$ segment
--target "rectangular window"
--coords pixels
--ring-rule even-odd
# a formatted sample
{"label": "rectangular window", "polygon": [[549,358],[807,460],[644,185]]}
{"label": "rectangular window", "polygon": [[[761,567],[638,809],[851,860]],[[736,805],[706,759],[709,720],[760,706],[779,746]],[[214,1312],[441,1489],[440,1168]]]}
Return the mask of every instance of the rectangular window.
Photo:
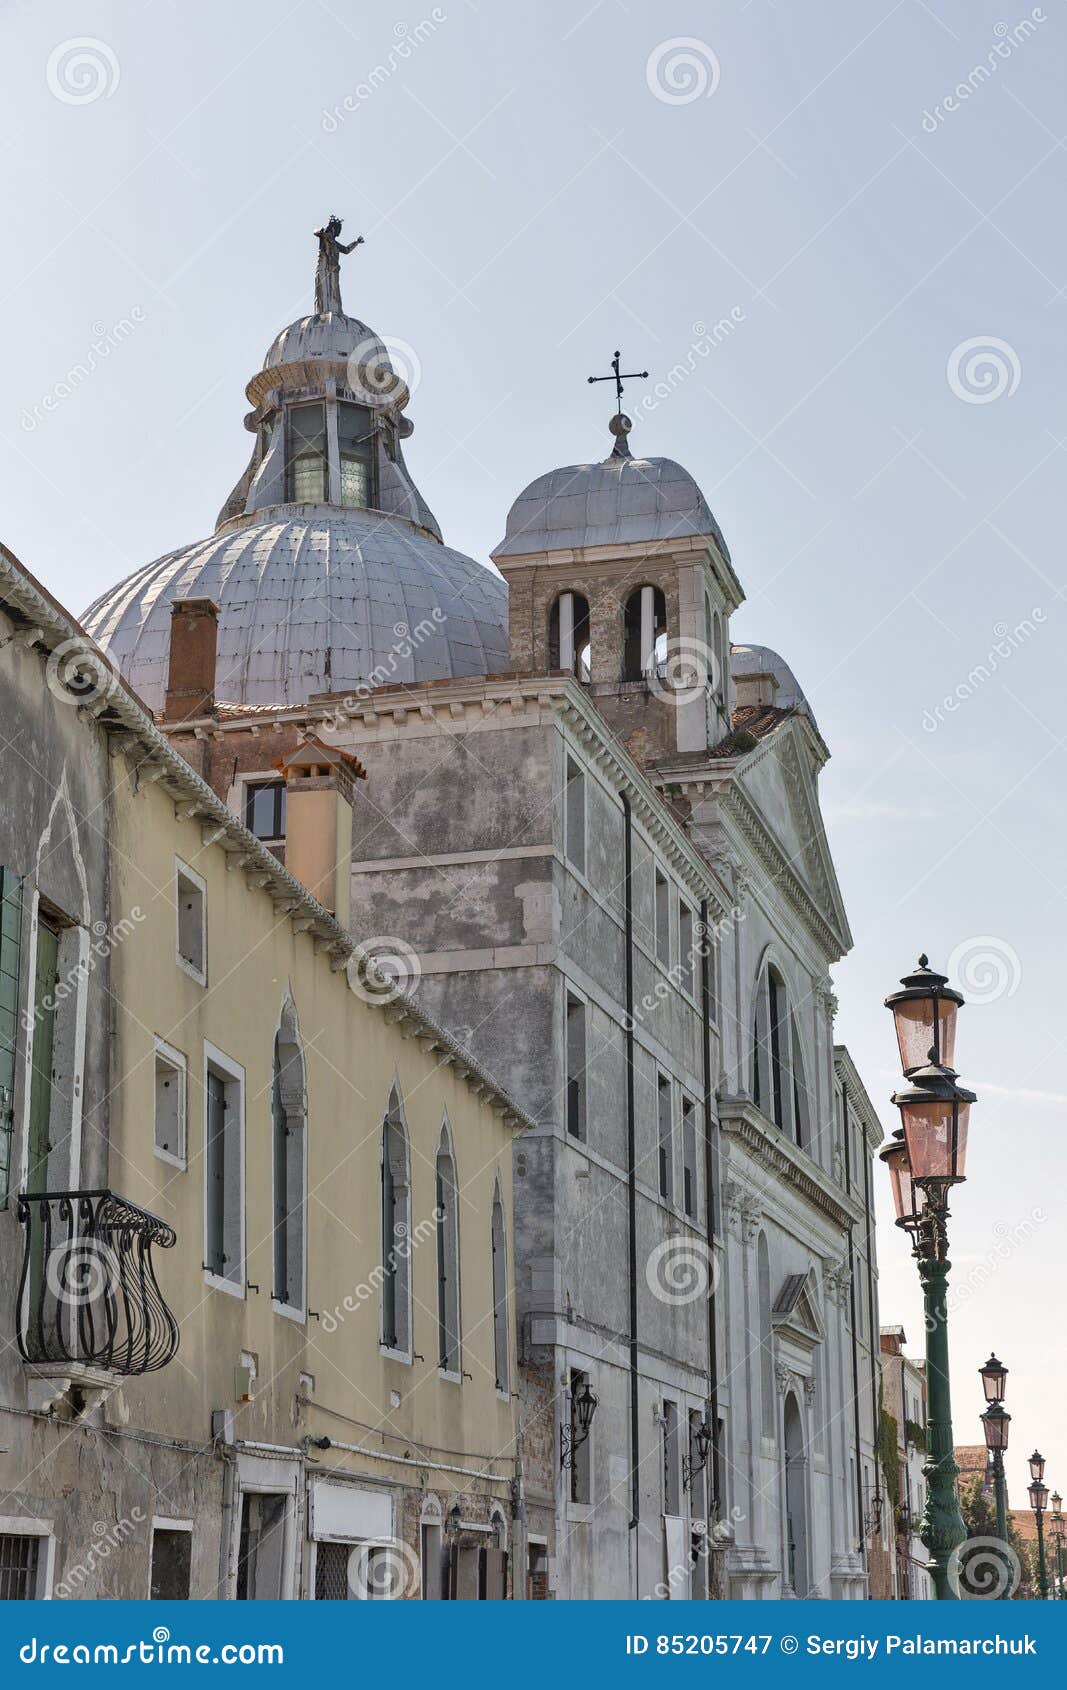
{"label": "rectangular window", "polygon": [[578,1139],[584,1139],[586,1135],[586,1006],[584,1002],[568,993],[566,1000],[566,1129],[569,1135]]}
{"label": "rectangular window", "polygon": [[662,1407],[663,1505],[665,1514],[678,1516],[681,1512],[680,1497],[680,1465],[678,1408],[676,1403],[665,1399]]}
{"label": "rectangular window", "polygon": [[566,765],[565,815],[565,854],[572,866],[584,874],[586,863],[586,845],[585,780],[581,767],[569,756]]}
{"label": "rectangular window", "polygon": [[0,1535],[0,1600],[26,1600],[39,1598],[42,1594],[41,1588],[46,1540],[37,1535],[5,1533]]}
{"label": "rectangular window", "polygon": [[158,1157],[181,1168],[186,1167],[186,1061],[184,1056],[157,1038],[155,1044],[154,1150]]}
{"label": "rectangular window", "polygon": [[53,1144],[53,1089],[58,1000],[60,933],[58,925],[38,911],[34,973],[34,1014],[31,1032],[30,1112],[27,1180],[29,1191],[40,1192],[49,1189],[49,1159]]}
{"label": "rectangular window", "polygon": [[696,1111],[692,1100],[683,1096],[681,1105],[682,1121],[683,1195],[683,1206],[685,1214],[692,1219],[696,1215],[698,1180]]}
{"label": "rectangular window", "polygon": [[327,496],[327,453],[325,419],[325,407],[321,402],[290,407],[288,411],[289,441],[288,468],[288,497],[290,501],[323,503]]}
{"label": "rectangular window", "polygon": [[655,935],[656,956],[665,969],[670,969],[670,907],[669,884],[665,877],[655,870],[654,901]]}
{"label": "rectangular window", "polygon": [[189,1600],[191,1591],[191,1562],[192,1528],[191,1522],[188,1526],[154,1526],[152,1536],[150,1590],[151,1600]]}
{"label": "rectangular window", "polygon": [[549,1596],[548,1580],[549,1574],[549,1562],[547,1544],[542,1541],[530,1540],[528,1544],[526,1594],[528,1600],[547,1600]]}
{"label": "rectangular window", "polygon": [[692,910],[685,902],[680,900],[679,905],[679,966],[681,986],[692,998],[695,994],[694,914]]}
{"label": "rectangular window", "polygon": [[244,1217],[243,1213],[244,1105],[244,1071],[205,1042],[205,1269],[221,1288],[244,1296]]}
{"label": "rectangular window", "polygon": [[266,843],[278,843],[284,841],[286,825],[286,783],[281,781],[248,782],[245,791],[245,825],[257,838]]}
{"label": "rectangular window", "polygon": [[314,1599],[331,1601],[350,1600],[353,1595],[349,1585],[349,1562],[353,1546],[346,1542],[336,1542],[319,1541],[315,1547]]}
{"label": "rectangular window", "polygon": [[9,870],[0,868],[0,1207],[5,1203],[8,1195],[14,1125],[14,1092],[19,1009],[22,906],[22,880]]}
{"label": "rectangular window", "polygon": [[587,1432],[581,1431],[575,1397],[589,1382],[588,1372],[578,1369],[571,1369],[567,1408],[570,1418],[569,1422],[571,1461],[570,1476],[570,1500],[578,1505],[591,1503],[591,1464],[592,1424]]}
{"label": "rectangular window", "polygon": [[366,508],[374,503],[373,477],[374,467],[374,422],[371,411],[367,408],[342,401],[337,407],[338,444],[341,482],[339,502],[344,506]]}
{"label": "rectangular window", "polygon": [[245,1492],[242,1499],[236,1597],[240,1600],[277,1600],[282,1598],[284,1583],[285,1524],[288,1500],[287,1494]]}
{"label": "rectangular window", "polygon": [[177,959],[180,966],[200,984],[206,984],[207,945],[206,940],[206,885],[202,878],[176,858]]}
{"label": "rectangular window", "polygon": [[659,1186],[660,1196],[669,1201],[673,1198],[673,1135],[671,1081],[666,1077],[660,1074],[657,1078],[657,1107]]}

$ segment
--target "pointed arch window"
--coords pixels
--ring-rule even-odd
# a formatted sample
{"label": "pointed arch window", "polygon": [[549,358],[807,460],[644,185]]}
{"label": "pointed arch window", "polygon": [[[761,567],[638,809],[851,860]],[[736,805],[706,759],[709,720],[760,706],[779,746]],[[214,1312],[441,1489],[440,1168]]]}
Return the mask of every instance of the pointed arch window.
{"label": "pointed arch window", "polygon": [[497,1389],[506,1395],[510,1389],[510,1375],[508,1329],[508,1287],[505,1218],[500,1188],[498,1183],[494,1193],[491,1223],[493,1322],[495,1379]]}
{"label": "pointed arch window", "polygon": [[284,1005],[274,1047],[272,1107],[273,1232],[273,1301],[287,1310],[303,1311],[305,1300],[306,1215],[306,1106],[305,1067],[295,1008],[290,998]]}
{"label": "pointed arch window", "polygon": [[667,625],[665,596],[662,589],[645,584],[633,590],[626,599],[624,610],[624,638],[622,675],[623,681],[638,681],[646,678],[658,662],[665,661]]}
{"label": "pointed arch window", "polygon": [[394,1089],[383,1128],[381,1176],[382,1240],[382,1346],[410,1361],[411,1337],[410,1236],[410,1166],[407,1134],[398,1094]]}
{"label": "pointed arch window", "polygon": [[549,614],[548,641],[548,666],[550,670],[560,669],[574,673],[583,684],[589,684],[591,676],[590,615],[588,602],[583,595],[568,591],[560,594],[552,604]]}
{"label": "pointed arch window", "polygon": [[447,1123],[442,1129],[436,1160],[438,1315],[438,1362],[442,1372],[459,1377],[461,1371],[458,1184]]}

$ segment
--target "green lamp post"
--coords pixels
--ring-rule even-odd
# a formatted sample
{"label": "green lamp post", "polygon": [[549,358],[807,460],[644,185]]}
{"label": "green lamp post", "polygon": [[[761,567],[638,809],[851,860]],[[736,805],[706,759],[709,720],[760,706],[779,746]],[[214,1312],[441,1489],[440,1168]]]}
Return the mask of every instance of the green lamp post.
{"label": "green lamp post", "polygon": [[957,1494],[958,1469],[953,1456],[947,1316],[949,1190],[964,1179],[969,1110],[976,1096],[958,1085],[953,1067],[957,1013],[964,1000],[929,964],[926,955],[885,1001],[893,1016],[906,1087],[891,1099],[901,1112],[902,1130],[881,1153],[890,1173],[898,1224],[911,1234],[925,1303],[927,1402],[926,1500],[919,1535],[930,1552],[929,1570],[937,1599],[958,1599],[950,1570],[954,1552],[967,1536]]}
{"label": "green lamp post", "polygon": [[1035,1515],[1037,1530],[1039,1587],[1042,1600],[1047,1600],[1049,1595],[1048,1580],[1044,1540],[1043,1518],[1048,1502],[1048,1487],[1043,1483],[1045,1460],[1036,1449],[1029,1459],[1031,1483],[1028,1489],[1030,1505]]}
{"label": "green lamp post", "polygon": [[1062,1513],[1062,1496],[1057,1492],[1053,1492],[1051,1498],[1050,1532],[1055,1548],[1056,1581],[1054,1595],[1057,1599],[1064,1599],[1063,1551],[1067,1526]]}
{"label": "green lamp post", "polygon": [[[986,1445],[993,1474],[998,1539],[1005,1545],[1006,1553],[1009,1546],[1004,1453],[1007,1448],[1011,1416],[1003,1409],[1003,1400],[1006,1390],[1007,1368],[992,1354],[988,1362],[979,1370],[988,1407],[981,1416]],[[1002,1595],[1003,1599],[1009,1599],[1012,1593],[1012,1580],[1008,1577]],[[1005,1558],[1006,1567],[1012,1566],[1007,1552]]]}

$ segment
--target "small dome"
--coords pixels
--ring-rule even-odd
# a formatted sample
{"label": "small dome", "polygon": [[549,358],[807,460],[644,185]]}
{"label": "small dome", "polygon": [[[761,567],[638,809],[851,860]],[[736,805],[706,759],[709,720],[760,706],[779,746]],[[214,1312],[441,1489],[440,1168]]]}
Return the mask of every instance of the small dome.
{"label": "small dome", "polygon": [[603,462],[558,468],[532,482],[512,505],[507,520],[505,537],[491,555],[497,560],[533,553],[711,535],[727,559],[729,555],[722,533],[697,483],[685,469],[669,458],[631,458],[623,436],[612,455]]}
{"label": "small dome", "polygon": [[748,644],[731,646],[730,669],[736,680],[770,674],[775,682],[774,704],[777,708],[801,710],[814,720],[814,716],[809,703],[791,668],[779,654],[770,648]]}
{"label": "small dome", "polygon": [[508,664],[506,583],[485,567],[443,545],[409,521],[371,511],[291,504],[231,520],[210,539],[184,547],[141,569],[97,600],[84,615],[84,625],[115,660],[126,680],[152,710],[162,710],[167,680],[172,599],[207,596],[219,605],[216,695],[221,702],[255,705],[301,704],[314,694],[506,671]]}
{"label": "small dome", "polygon": [[287,364],[308,360],[347,361],[356,348],[360,349],[360,362],[391,368],[387,348],[374,331],[361,321],[340,312],[328,311],[301,318],[289,325],[277,335],[267,352],[263,369],[272,369]]}

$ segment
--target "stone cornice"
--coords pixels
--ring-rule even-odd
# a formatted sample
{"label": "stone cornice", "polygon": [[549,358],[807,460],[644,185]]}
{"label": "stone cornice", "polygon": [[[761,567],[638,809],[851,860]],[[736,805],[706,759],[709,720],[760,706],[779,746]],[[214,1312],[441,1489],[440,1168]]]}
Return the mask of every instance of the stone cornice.
{"label": "stone cornice", "polygon": [[722,1132],[729,1135],[757,1161],[777,1178],[788,1184],[837,1226],[845,1230],[862,1219],[863,1209],[834,1184],[803,1151],[789,1142],[747,1098],[726,1096],[719,1099],[719,1119]]}
{"label": "stone cornice", "polygon": [[863,1125],[868,1144],[873,1149],[877,1149],[885,1139],[885,1130],[847,1047],[843,1044],[835,1044],[833,1048],[834,1067],[840,1081],[844,1084],[848,1100]]}

